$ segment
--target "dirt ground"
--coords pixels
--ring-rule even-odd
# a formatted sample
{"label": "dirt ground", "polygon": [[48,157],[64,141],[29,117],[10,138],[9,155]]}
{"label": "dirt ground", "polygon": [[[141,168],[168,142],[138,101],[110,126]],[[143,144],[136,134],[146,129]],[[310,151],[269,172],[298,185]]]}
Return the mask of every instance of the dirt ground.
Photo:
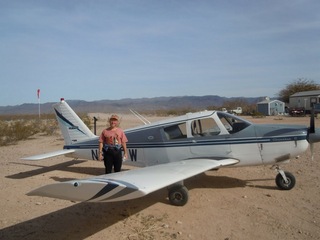
{"label": "dirt ground", "polygon": [[[61,149],[64,143],[59,133],[53,136],[36,135],[29,140],[20,142],[16,145],[0,147],[0,239],[67,239],[71,240],[88,239],[204,239],[230,240],[247,239],[320,239],[320,144],[316,144],[314,151],[315,160],[312,162],[310,151],[303,153],[299,159],[293,159],[290,164],[284,165],[283,169],[294,174],[297,181],[295,188],[289,191],[278,190],[275,183],[276,172],[267,166],[222,169],[201,174],[185,181],[185,185],[189,190],[189,201],[184,207],[176,207],[169,204],[166,189],[159,190],[145,197],[129,201],[112,203],[81,203],[41,197],[30,197],[25,194],[38,187],[51,183],[104,174],[104,167],[102,162],[95,161],[73,160],[62,156],[40,161],[24,161],[19,158]],[[271,117],[256,119],[247,117],[250,121],[258,123],[297,124],[309,125],[309,118],[305,117],[296,118],[290,117]],[[122,127],[126,128],[139,124],[132,117],[122,116]],[[94,114],[100,119],[97,133],[103,129],[106,115],[102,114]],[[316,125],[320,128],[320,120],[316,119]],[[124,165],[124,170],[130,169]]]}

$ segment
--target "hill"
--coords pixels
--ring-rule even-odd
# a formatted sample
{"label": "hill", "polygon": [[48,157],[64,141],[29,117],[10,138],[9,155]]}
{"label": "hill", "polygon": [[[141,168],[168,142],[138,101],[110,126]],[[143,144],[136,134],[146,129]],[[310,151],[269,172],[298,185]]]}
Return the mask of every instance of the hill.
{"label": "hill", "polygon": [[[190,109],[205,109],[211,106],[221,107],[225,101],[241,100],[245,101],[249,104],[257,103],[262,97],[248,98],[239,97],[229,98],[212,95],[208,95],[206,96],[188,96],[166,97],[145,98],[133,99],[109,100],[102,100],[89,102],[82,100],[66,100],[71,107],[77,112],[85,113],[96,112],[128,112],[130,108],[139,111],[166,110],[187,108]],[[0,115],[33,114],[38,114],[38,109],[39,107],[37,103],[25,103],[25,104],[13,106],[0,106]],[[40,105],[41,113],[53,113],[53,107],[52,109],[53,101],[48,103],[44,103]]]}

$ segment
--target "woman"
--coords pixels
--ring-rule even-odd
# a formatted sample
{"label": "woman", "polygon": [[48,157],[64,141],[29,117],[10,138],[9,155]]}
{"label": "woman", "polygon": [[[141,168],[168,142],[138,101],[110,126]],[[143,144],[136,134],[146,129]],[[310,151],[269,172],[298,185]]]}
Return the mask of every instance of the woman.
{"label": "woman", "polygon": [[124,152],[123,156],[125,160],[127,157],[127,149],[126,144],[128,140],[123,130],[118,127],[119,121],[119,117],[116,115],[112,115],[109,120],[109,127],[103,130],[100,136],[99,141],[99,159],[100,161],[104,160],[104,164],[106,169],[106,174],[111,173],[114,167],[114,172],[120,172],[122,164],[122,149]]}

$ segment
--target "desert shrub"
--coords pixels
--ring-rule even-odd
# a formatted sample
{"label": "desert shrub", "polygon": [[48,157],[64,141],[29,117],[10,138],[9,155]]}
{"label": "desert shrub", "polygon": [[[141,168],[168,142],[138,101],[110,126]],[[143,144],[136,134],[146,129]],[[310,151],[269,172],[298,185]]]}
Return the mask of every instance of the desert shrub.
{"label": "desert shrub", "polygon": [[[17,114],[15,115],[0,115],[0,121],[10,121],[25,120],[29,120],[31,121],[36,119],[39,120],[39,118],[38,114]],[[55,114],[41,114],[41,119],[56,119]]]}
{"label": "desert shrub", "polygon": [[25,139],[34,134],[34,131],[31,126],[27,124],[28,123],[24,120],[20,120],[16,121],[11,121],[7,122],[5,121],[1,121],[1,130],[0,128],[1,134],[1,145],[6,145],[14,143],[17,141]]}
{"label": "desert shrub", "polygon": [[8,138],[8,125],[4,122],[6,121],[0,121],[0,146],[6,145],[5,144],[5,143]]}
{"label": "desert shrub", "polygon": [[90,129],[92,129],[93,125],[92,124],[91,118],[87,115],[81,115],[79,116],[86,126]]}
{"label": "desert shrub", "polygon": [[[14,144],[18,141],[27,139],[36,134],[41,133],[47,135],[53,135],[58,129],[58,124],[55,118],[55,114],[42,114],[40,120],[37,115],[12,115],[0,116],[0,146]],[[92,127],[92,123],[90,117],[87,115],[83,115],[80,117],[84,123],[91,129]]]}
{"label": "desert shrub", "polygon": [[253,118],[262,118],[267,117],[265,115],[259,112],[255,111],[251,114]]}
{"label": "desert shrub", "polygon": [[33,127],[33,124],[28,121],[24,120],[14,121],[10,126],[10,130],[16,141],[27,139],[29,137],[39,132],[39,129]]}
{"label": "desert shrub", "polygon": [[39,125],[40,132],[46,135],[53,135],[58,129],[58,124],[56,120],[54,119],[45,119],[47,120],[43,120],[38,123]]}
{"label": "desert shrub", "polygon": [[47,135],[52,135],[57,128],[57,125],[55,121],[51,119],[47,120],[27,120],[22,119],[16,120],[6,121],[0,120],[0,146],[8,145],[16,143],[18,141],[27,139],[32,136],[38,133],[44,133]]}

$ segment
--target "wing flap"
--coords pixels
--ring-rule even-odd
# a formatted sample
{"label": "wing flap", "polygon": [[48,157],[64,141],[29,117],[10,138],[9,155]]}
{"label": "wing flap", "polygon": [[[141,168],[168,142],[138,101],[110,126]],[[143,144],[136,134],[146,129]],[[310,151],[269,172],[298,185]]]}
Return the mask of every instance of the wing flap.
{"label": "wing flap", "polygon": [[60,150],[56,151],[43,154],[36,155],[28,157],[22,158],[20,159],[26,160],[30,160],[35,161],[44,159],[54,157],[63,155],[75,152],[75,150],[73,149],[62,149],[64,150]]}
{"label": "wing flap", "polygon": [[239,161],[235,159],[214,160],[210,159],[193,159],[184,161],[168,163],[139,169],[104,175],[82,180],[76,180],[65,182],[52,184],[38,188],[27,194],[29,195],[33,195],[50,197],[75,201],[87,201],[98,202],[103,201],[107,202],[127,200],[141,197],[155,191],[183,180],[209,170],[231,165],[238,163]]}

